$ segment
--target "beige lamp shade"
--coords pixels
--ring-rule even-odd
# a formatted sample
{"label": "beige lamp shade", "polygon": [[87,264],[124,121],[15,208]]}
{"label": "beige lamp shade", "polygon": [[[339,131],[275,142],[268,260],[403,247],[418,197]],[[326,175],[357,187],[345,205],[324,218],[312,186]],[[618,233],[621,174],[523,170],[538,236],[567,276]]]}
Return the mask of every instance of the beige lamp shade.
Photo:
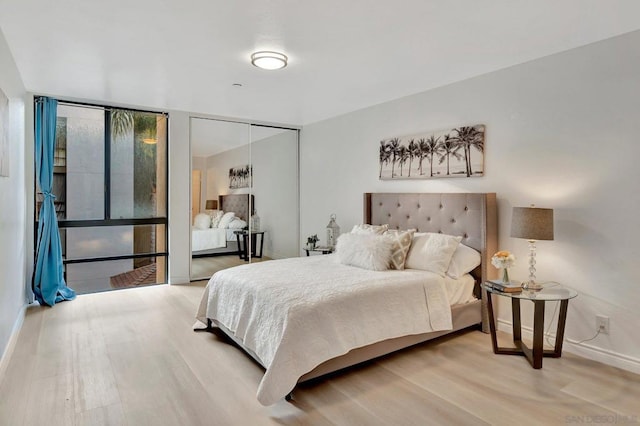
{"label": "beige lamp shade", "polygon": [[549,209],[532,207],[514,207],[512,213],[511,237],[517,238],[521,238],[529,240],[554,240],[553,209]]}
{"label": "beige lamp shade", "polygon": [[205,210],[217,210],[218,208],[218,201],[216,200],[206,200]]}

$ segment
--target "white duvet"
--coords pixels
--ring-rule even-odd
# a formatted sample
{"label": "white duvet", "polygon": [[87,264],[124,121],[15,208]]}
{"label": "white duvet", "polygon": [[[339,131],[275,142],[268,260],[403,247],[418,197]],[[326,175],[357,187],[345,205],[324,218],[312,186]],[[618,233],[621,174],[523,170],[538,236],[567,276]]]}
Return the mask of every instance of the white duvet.
{"label": "white duvet", "polygon": [[355,348],[400,336],[452,329],[451,313],[443,278],[430,272],[413,270],[370,271],[337,263],[334,255],[285,259],[244,265],[217,272],[210,280],[203,295],[197,315],[198,320],[214,319],[227,328],[249,349],[258,356],[266,370],[258,389],[257,398],[264,405],[274,404],[292,390],[301,376],[325,361],[346,353]]}
{"label": "white duvet", "polygon": [[215,228],[200,229],[193,227],[192,230],[192,251],[198,251],[226,247],[227,237],[227,229]]}

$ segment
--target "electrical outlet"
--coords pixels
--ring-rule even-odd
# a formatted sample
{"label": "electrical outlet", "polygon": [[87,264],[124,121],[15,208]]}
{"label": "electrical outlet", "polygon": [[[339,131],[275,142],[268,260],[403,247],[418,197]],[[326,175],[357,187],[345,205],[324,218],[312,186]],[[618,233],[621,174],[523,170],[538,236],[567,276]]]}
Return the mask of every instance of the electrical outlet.
{"label": "electrical outlet", "polygon": [[600,331],[601,334],[609,334],[609,317],[601,315],[597,315],[596,318],[596,331]]}

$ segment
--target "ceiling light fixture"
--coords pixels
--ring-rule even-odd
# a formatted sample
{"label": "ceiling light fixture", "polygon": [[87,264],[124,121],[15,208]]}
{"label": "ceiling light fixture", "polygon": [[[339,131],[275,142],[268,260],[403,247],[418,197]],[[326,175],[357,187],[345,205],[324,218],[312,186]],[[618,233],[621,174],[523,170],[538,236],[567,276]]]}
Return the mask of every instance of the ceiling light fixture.
{"label": "ceiling light fixture", "polygon": [[251,54],[251,63],[256,67],[268,70],[273,70],[280,69],[286,67],[288,60],[287,56],[281,53],[270,51],[261,51]]}

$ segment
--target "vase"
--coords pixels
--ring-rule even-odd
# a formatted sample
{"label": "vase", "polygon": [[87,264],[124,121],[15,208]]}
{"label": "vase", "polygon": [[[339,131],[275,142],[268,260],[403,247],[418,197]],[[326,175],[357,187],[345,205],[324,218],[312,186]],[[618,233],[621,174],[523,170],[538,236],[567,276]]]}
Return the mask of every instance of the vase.
{"label": "vase", "polygon": [[508,268],[503,268],[502,281],[504,283],[509,283],[510,281],[508,272]]}

